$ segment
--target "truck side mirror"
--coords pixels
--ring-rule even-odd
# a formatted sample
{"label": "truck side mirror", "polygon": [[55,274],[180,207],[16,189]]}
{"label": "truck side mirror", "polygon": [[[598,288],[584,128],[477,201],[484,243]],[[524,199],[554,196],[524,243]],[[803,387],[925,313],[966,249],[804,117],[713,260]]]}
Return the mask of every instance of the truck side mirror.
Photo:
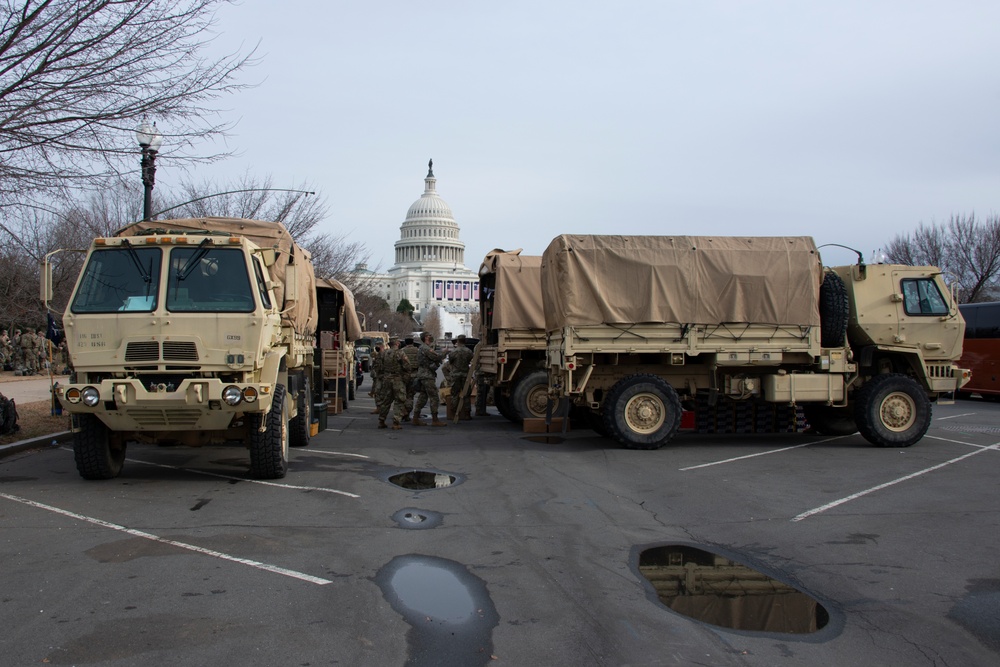
{"label": "truck side mirror", "polygon": [[275,249],[271,248],[266,248],[259,251],[261,257],[266,267],[270,267],[274,265],[276,261],[276,253]]}

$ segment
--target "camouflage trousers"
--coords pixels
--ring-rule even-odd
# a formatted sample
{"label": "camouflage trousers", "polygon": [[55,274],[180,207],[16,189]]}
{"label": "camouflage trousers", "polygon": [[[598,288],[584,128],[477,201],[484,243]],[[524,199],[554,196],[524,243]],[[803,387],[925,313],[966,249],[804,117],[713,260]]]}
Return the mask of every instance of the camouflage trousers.
{"label": "camouflage trousers", "polygon": [[417,417],[424,406],[429,402],[432,418],[437,416],[439,405],[439,392],[437,387],[433,378],[424,378],[418,377],[419,385],[419,389],[415,399],[414,410],[414,416]]}
{"label": "camouflage trousers", "polygon": [[398,423],[401,419],[404,412],[406,400],[406,393],[403,381],[399,376],[387,376],[380,379],[375,398],[380,422],[387,418],[391,406],[393,410],[393,423]]}

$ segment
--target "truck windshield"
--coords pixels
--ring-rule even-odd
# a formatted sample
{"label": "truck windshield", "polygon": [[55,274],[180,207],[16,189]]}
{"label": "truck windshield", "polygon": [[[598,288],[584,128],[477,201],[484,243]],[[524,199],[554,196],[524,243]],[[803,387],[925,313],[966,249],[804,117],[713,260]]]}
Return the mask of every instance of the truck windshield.
{"label": "truck windshield", "polygon": [[219,248],[207,246],[191,248],[174,248],[171,253],[166,296],[166,309],[173,312],[253,312],[255,306],[245,255],[241,248]]}
{"label": "truck windshield", "polygon": [[162,257],[161,248],[116,247],[96,250],[90,256],[71,306],[72,313],[150,312],[156,309]]}

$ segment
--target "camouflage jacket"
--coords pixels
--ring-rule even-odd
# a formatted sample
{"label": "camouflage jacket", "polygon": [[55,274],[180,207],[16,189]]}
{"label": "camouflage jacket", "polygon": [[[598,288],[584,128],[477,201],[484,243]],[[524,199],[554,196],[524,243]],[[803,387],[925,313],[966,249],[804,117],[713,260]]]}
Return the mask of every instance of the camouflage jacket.
{"label": "camouflage jacket", "polygon": [[427,344],[422,344],[418,351],[418,357],[419,367],[416,377],[423,379],[429,379],[434,380],[436,377],[436,373],[441,363],[441,355],[435,350]]}

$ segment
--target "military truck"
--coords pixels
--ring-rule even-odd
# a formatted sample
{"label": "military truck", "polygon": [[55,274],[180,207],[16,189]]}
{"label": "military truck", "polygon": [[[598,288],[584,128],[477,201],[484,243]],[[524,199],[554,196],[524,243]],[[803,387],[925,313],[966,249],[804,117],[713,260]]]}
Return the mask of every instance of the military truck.
{"label": "military truck", "polygon": [[[56,394],[64,410],[72,414],[75,460],[80,475],[88,479],[111,479],[121,472],[127,443],[175,443],[196,446],[239,440],[249,449],[250,473],[257,478],[282,478],[287,471],[288,446],[307,446],[311,433],[310,414],[317,313],[315,274],[309,253],[297,245],[281,223],[229,218],[204,218],[137,222],[109,237],[94,238],[62,319],[73,372]],[[51,269],[44,266],[41,293],[47,305],[52,295]]]}
{"label": "military truck", "polygon": [[521,250],[507,251],[497,249],[487,254],[480,267],[480,338],[477,369],[481,382],[479,392],[492,387],[495,406],[502,416],[517,424],[527,417],[545,417],[548,399],[548,375],[545,361],[546,335],[541,290],[541,256],[521,256]]}
{"label": "military truck", "polygon": [[315,367],[317,384],[328,404],[340,398],[345,409],[349,401],[355,400],[357,387],[360,383],[357,371],[355,339],[360,336],[361,328],[352,291],[335,279],[321,279],[316,282],[319,320],[319,347],[316,351]]}
{"label": "military truck", "polygon": [[951,395],[969,380],[969,371],[958,367],[965,323],[937,268],[876,264],[824,268],[812,238],[804,237],[587,236],[561,234],[543,252],[541,277],[546,326],[550,397],[587,409],[593,427],[631,449],[660,448],[677,433],[684,407],[695,412],[697,430],[709,432],[798,431],[798,406],[815,432],[836,435],[858,432],[878,447],[908,447],[922,438],[931,420],[931,402]]}

